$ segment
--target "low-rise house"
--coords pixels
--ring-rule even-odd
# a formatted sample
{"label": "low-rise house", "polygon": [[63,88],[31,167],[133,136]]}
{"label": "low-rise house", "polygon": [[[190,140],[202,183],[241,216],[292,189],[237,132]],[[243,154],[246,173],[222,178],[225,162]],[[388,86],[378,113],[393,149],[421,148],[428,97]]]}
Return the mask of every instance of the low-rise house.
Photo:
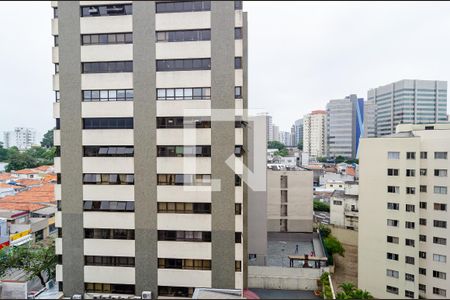
{"label": "low-rise house", "polygon": [[3,198],[7,196],[12,196],[16,194],[14,187],[8,184],[2,183],[0,183],[0,198]]}
{"label": "low-rise house", "polygon": [[359,211],[358,207],[359,187],[357,183],[348,183],[350,184],[345,184],[345,188],[342,190],[335,190],[332,195],[330,201],[330,223],[333,225],[347,228],[348,229],[358,230],[358,219]]}

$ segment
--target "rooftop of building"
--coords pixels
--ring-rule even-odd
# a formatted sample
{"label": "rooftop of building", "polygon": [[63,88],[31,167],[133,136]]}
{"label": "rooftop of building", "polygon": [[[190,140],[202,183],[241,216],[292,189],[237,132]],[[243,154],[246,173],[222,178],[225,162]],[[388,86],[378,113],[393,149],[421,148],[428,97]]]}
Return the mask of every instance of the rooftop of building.
{"label": "rooftop of building", "polygon": [[25,211],[20,210],[16,210],[0,209],[0,218],[11,219],[24,215],[27,215],[27,212]]}
{"label": "rooftop of building", "polygon": [[196,288],[192,297],[192,299],[246,299],[242,296],[242,292],[241,290],[231,289],[225,289],[203,288]]}
{"label": "rooftop of building", "polygon": [[358,199],[358,195],[348,194],[343,190],[336,190],[332,193],[332,197],[343,198],[349,198]]}
{"label": "rooftop of building", "polygon": [[311,171],[307,169],[302,167],[296,166],[292,166],[281,164],[267,164],[267,169],[273,171]]}
{"label": "rooftop of building", "polygon": [[11,173],[0,173],[0,181],[6,181],[10,179],[11,177]]}
{"label": "rooftop of building", "polygon": [[30,187],[26,190],[18,193],[12,196],[7,196],[0,199],[0,209],[10,210],[14,210],[35,211],[56,203],[54,195],[54,191],[55,185],[51,183],[43,183],[40,186]]}

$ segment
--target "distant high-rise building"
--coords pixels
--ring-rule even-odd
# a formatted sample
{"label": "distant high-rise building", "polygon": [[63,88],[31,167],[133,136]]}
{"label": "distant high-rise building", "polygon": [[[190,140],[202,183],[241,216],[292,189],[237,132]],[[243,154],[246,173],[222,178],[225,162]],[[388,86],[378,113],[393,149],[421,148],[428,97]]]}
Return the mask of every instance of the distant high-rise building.
{"label": "distant high-rise building", "polygon": [[273,124],[272,129],[273,134],[272,141],[276,141],[281,142],[280,139],[280,135],[279,126]]}
{"label": "distant high-rise building", "polygon": [[232,169],[227,164],[228,160],[246,161],[249,154],[246,144],[247,122],[240,121],[247,111],[247,16],[242,7],[242,1],[53,1],[52,31],[56,44],[53,50],[53,61],[56,65],[53,81],[56,98],[54,114],[57,119],[54,137],[61,157],[55,157],[55,171],[59,174],[55,193],[60,211],[55,215],[59,236],[56,240],[56,281],[67,298],[79,293],[84,298],[128,298],[136,296],[151,299],[170,297],[191,298],[196,287],[244,290],[247,279],[247,223],[246,216],[247,194],[244,190],[243,168]]}
{"label": "distant high-rise building", "polygon": [[325,139],[326,115],[326,111],[321,110],[317,110],[306,115],[303,119],[303,151],[309,154],[311,158],[323,157],[326,155],[325,150]]}
{"label": "distant high-rise building", "polygon": [[284,131],[280,131],[279,134],[280,135],[279,140],[282,143],[287,146],[291,146],[291,136],[290,132]]}
{"label": "distant high-rise building", "polygon": [[376,105],[373,99],[365,101],[364,108],[364,130],[363,137],[371,138],[376,136],[375,119],[376,109]]}
{"label": "distant high-rise building", "polygon": [[450,281],[446,277],[450,272],[449,262],[450,254],[450,233],[449,194],[450,182],[448,174],[450,167],[450,124],[403,124],[397,126],[397,133],[377,138],[365,138],[361,140],[360,153],[359,220],[358,259],[358,287],[368,291],[377,299],[447,299],[450,294]]}
{"label": "distant high-rise building", "polygon": [[293,146],[297,146],[297,144],[295,142],[295,125],[293,125],[291,126],[290,137],[290,145]]}
{"label": "distant high-rise building", "polygon": [[294,125],[295,133],[294,138],[294,142],[293,146],[297,146],[301,141],[303,144],[303,119],[300,119],[295,121],[293,127]]}
{"label": "distant high-rise building", "polygon": [[36,144],[36,131],[31,128],[17,127],[12,131],[4,132],[4,147],[7,148],[16,147],[20,150],[25,150],[30,148]]}
{"label": "distant high-rise building", "polygon": [[376,136],[381,136],[394,133],[395,129],[398,124],[429,124],[447,122],[447,81],[418,80],[402,80],[400,81],[385,85],[368,91],[368,101],[374,101],[376,105],[375,124]]}
{"label": "distant high-rise building", "polygon": [[267,113],[258,113],[257,116],[264,116],[266,119],[266,125],[267,123],[266,130],[266,135],[267,141],[272,141],[274,140],[273,129],[273,118]]}
{"label": "distant high-rise building", "polygon": [[362,135],[364,128],[364,99],[356,97],[355,93],[342,99],[329,101],[327,105],[326,129],[327,147],[327,156],[332,157],[342,156],[349,158],[355,158],[358,152],[359,140]]}

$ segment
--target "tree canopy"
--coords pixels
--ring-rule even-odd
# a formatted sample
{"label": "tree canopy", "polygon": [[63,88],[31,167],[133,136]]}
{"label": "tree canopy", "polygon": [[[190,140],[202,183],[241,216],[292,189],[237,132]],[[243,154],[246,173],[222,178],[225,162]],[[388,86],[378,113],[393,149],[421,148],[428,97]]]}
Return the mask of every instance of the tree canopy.
{"label": "tree canopy", "polygon": [[53,129],[51,130],[49,130],[44,136],[41,142],[41,146],[45,148],[52,148],[54,146],[53,135]]}
{"label": "tree canopy", "polygon": [[20,152],[16,147],[12,147],[8,149],[4,149],[7,151],[6,158],[4,161],[8,163],[5,169],[8,172],[15,170],[20,170],[29,168],[33,168],[44,165],[53,165],[54,161],[56,150],[55,148],[46,148],[35,146],[27,150]]}
{"label": "tree canopy", "polygon": [[276,149],[281,150],[286,148],[286,146],[282,143],[278,141],[269,141],[268,144],[267,148],[270,149]]}

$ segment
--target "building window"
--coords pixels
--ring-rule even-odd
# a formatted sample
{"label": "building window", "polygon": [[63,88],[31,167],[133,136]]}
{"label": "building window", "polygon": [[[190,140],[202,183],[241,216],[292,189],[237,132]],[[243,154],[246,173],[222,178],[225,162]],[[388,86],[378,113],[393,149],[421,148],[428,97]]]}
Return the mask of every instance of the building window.
{"label": "building window", "polygon": [[405,273],[405,279],[406,281],[410,281],[414,282],[414,278],[415,279],[413,274]]}
{"label": "building window", "polygon": [[387,188],[387,192],[390,193],[400,193],[400,188],[397,186],[388,186]]}
{"label": "building window", "polygon": [[445,169],[435,169],[434,172],[434,176],[441,177],[447,177],[447,170]]}
{"label": "building window", "polygon": [[395,287],[391,286],[387,285],[389,286],[386,286],[386,292],[393,294],[394,294],[398,295],[399,291],[399,289]]}
{"label": "building window", "polygon": [[420,176],[426,176],[427,174],[427,169],[420,169]]}
{"label": "building window", "polygon": [[425,276],[426,276],[426,269],[424,268],[419,268],[419,274]]}
{"label": "building window", "polygon": [[101,256],[85,256],[85,265],[88,266],[103,266],[124,267],[134,267],[135,265],[135,258],[133,257],[121,257]]}
{"label": "building window", "polygon": [[427,186],[425,185],[420,185],[420,192],[422,193],[426,193],[427,191]]}
{"label": "building window", "polygon": [[158,240],[161,241],[177,241],[198,242],[211,242],[211,232],[193,231],[176,231],[158,230]]}
{"label": "building window", "polygon": [[411,239],[405,239],[405,244],[406,246],[415,247],[415,240]]}
{"label": "building window", "polygon": [[400,158],[400,152],[388,152],[388,160],[399,160]]}
{"label": "building window", "polygon": [[83,62],[82,65],[82,73],[86,74],[93,73],[116,73],[129,72],[133,72],[133,62],[131,61],[109,61],[107,62]]}
{"label": "building window", "polygon": [[113,5],[104,5],[86,6],[82,6],[81,9],[81,17],[88,17],[107,16],[128,15],[132,15],[132,5],[130,4],[117,4]]}
{"label": "building window", "polygon": [[54,7],[53,10],[53,16],[55,19],[58,18],[58,7]]}
{"label": "building window", "polygon": [[446,238],[437,237],[433,237],[433,243],[436,244],[443,245],[447,245],[446,240]]}
{"label": "building window", "polygon": [[420,251],[419,252],[419,258],[424,259],[426,259],[426,252]]}
{"label": "building window", "polygon": [[406,205],[406,212],[415,212],[415,205],[407,204]]}
{"label": "building window", "polygon": [[415,194],[415,187],[406,187],[406,194]]}
{"label": "building window", "polygon": [[399,243],[399,239],[398,237],[388,236],[387,237],[387,242],[390,243],[398,244]]}
{"label": "building window", "polygon": [[434,186],[434,193],[437,194],[447,194],[447,187],[443,186]]}
{"label": "building window", "polygon": [[387,209],[392,210],[399,210],[399,204],[397,203],[392,203],[388,202],[387,205]]}
{"label": "building window", "polygon": [[157,185],[169,185],[190,186],[209,186],[211,183],[211,174],[157,174]]}
{"label": "building window", "polygon": [[242,39],[242,28],[238,27],[239,28],[235,28],[235,39]]}
{"label": "building window", "polygon": [[447,152],[434,152],[434,158],[437,159],[447,159]]}
{"label": "building window", "polygon": [[93,45],[116,44],[132,44],[133,40],[133,35],[130,31],[125,33],[119,33],[97,34],[85,34],[81,35],[81,44],[84,45]]}
{"label": "building window", "polygon": [[405,257],[405,262],[406,264],[410,264],[414,265],[415,263],[415,259],[414,257],[406,256]]}
{"label": "building window", "polygon": [[242,213],[242,204],[238,203],[236,203],[235,206],[235,215],[241,215]]}
{"label": "building window", "polygon": [[406,221],[405,224],[405,228],[409,229],[413,229],[415,228],[415,224],[414,222]]}
{"label": "building window", "polygon": [[425,293],[426,291],[426,286],[423,284],[419,284],[419,291],[420,291]]}
{"label": "building window", "polygon": [[416,153],[414,152],[406,152],[406,159],[409,160],[415,160],[416,156]]}
{"label": "building window", "polygon": [[242,58],[240,57],[235,57],[235,69],[242,69]]}
{"label": "building window", "polygon": [[333,200],[333,205],[340,205],[338,206],[342,205],[342,201],[337,200]]}
{"label": "building window", "polygon": [[447,228],[447,223],[446,221],[438,220],[433,220],[433,226],[439,228]]}
{"label": "building window", "polygon": [[433,270],[433,277],[435,278],[444,279],[445,281],[446,277],[446,273],[438,271]]}
{"label": "building window", "polygon": [[388,177],[389,176],[399,176],[399,169],[391,169],[391,168],[387,170]]}
{"label": "building window", "polygon": [[427,159],[427,152],[420,152],[420,158],[423,159]]}
{"label": "building window", "polygon": [[84,201],[83,208],[84,211],[96,211],[117,212],[135,212],[134,201]]}
{"label": "building window", "polygon": [[84,157],[133,157],[134,155],[134,146],[85,146],[83,147]]}
{"label": "building window", "polygon": [[433,261],[439,262],[442,263],[446,263],[446,257],[445,255],[433,254]]}
{"label": "building window", "polygon": [[427,203],[425,202],[419,202],[419,205],[420,209],[427,209]]}
{"label": "building window", "polygon": [[423,218],[419,218],[419,224],[423,226],[426,226],[427,224],[427,220]]}
{"label": "building window", "polygon": [[59,63],[55,63],[54,65],[55,69],[55,74],[58,74],[59,72]]}
{"label": "building window", "polygon": [[210,11],[211,9],[211,1],[180,1],[176,2],[157,2],[156,5],[156,13],[168,13],[185,12],[206,11]]}
{"label": "building window", "polygon": [[[410,298],[414,299],[414,293],[413,291],[405,290],[405,296],[406,298]],[[410,275],[412,274],[408,274],[406,275]],[[415,276],[413,275],[412,275],[413,277]]]}
{"label": "building window", "polygon": [[409,177],[415,177],[415,170],[413,169],[406,169],[406,176]]}
{"label": "building window", "polygon": [[162,286],[158,286],[158,296],[162,297],[166,297],[187,298],[191,298],[193,295],[195,288],[193,287],[176,287]]}
{"label": "building window", "polygon": [[158,213],[166,213],[189,214],[211,214],[211,203],[193,203],[173,202],[158,202]]}
{"label": "building window", "polygon": [[55,36],[54,37],[54,47],[58,47],[59,45],[59,36],[57,35]]}
{"label": "building window", "polygon": [[387,219],[387,226],[398,227],[399,223],[399,221],[397,220]]}
{"label": "building window", "polygon": [[95,102],[116,101],[133,101],[134,97],[134,89],[123,89],[119,90],[113,89],[115,90],[82,90],[82,96],[83,102]]}
{"label": "building window", "polygon": [[435,287],[433,287],[433,293],[434,295],[438,295],[441,296],[446,297],[446,290],[444,289],[439,288]]}
{"label": "building window", "polygon": [[235,6],[235,10],[242,10],[243,7],[242,4],[244,2],[240,1],[234,1]]}
{"label": "building window", "polygon": [[83,118],[83,129],[133,129],[133,118]]}
{"label": "building window", "polygon": [[211,100],[211,89],[208,87],[199,87],[197,88],[162,88],[156,90],[157,94],[157,100]]}
{"label": "building window", "polygon": [[211,70],[211,58],[199,58],[197,59],[178,59],[156,60],[156,71],[183,71],[204,70]]}
{"label": "building window", "polygon": [[158,258],[158,268],[161,269],[176,269],[199,270],[211,270],[211,260],[186,259],[178,259],[162,258]]}
{"label": "building window", "polygon": [[191,128],[211,128],[211,124],[210,117],[196,117],[198,118],[192,117],[157,117],[157,128],[160,129],[172,128],[176,129]]}
{"label": "building window", "polygon": [[55,91],[55,98],[56,102],[59,102],[60,100],[60,91]]}
{"label": "building window", "polygon": [[241,99],[242,97],[242,88],[241,86],[237,86],[236,88],[235,86],[235,99]]}
{"label": "building window", "polygon": [[96,184],[99,185],[133,185],[134,183],[134,175],[132,174],[98,174],[86,173],[88,174],[83,174],[83,184],[88,185]]}
{"label": "building window", "polygon": [[399,278],[399,272],[394,270],[388,269],[386,270],[386,274],[388,277]]}
{"label": "building window", "polygon": [[85,292],[88,293],[98,293],[119,294],[126,294],[135,295],[135,285],[120,284],[92,283],[85,283]]}
{"label": "building window", "polygon": [[427,238],[426,240],[426,235],[424,235],[420,234],[419,237],[419,241],[422,242],[426,242]]}
{"label": "building window", "polygon": [[288,176],[286,176],[282,175],[281,177],[280,175],[280,187],[284,189],[287,189],[288,187]]}
{"label": "building window", "polygon": [[135,234],[134,230],[128,229],[101,229],[97,228],[93,229],[89,229],[85,228],[84,231],[84,238],[87,239],[109,239],[130,240],[134,240],[135,236]]}
{"label": "building window", "polygon": [[398,254],[390,253],[388,251],[387,255],[387,259],[392,260],[398,261],[399,257],[399,255]]}
{"label": "building window", "polygon": [[447,204],[441,203],[434,203],[434,210],[443,211],[447,211]]}
{"label": "building window", "polygon": [[196,41],[211,41],[211,29],[199,29],[197,30],[187,30],[165,31],[156,31],[156,42],[173,42]]}
{"label": "building window", "polygon": [[211,146],[157,146],[157,156],[160,157],[211,157]]}

